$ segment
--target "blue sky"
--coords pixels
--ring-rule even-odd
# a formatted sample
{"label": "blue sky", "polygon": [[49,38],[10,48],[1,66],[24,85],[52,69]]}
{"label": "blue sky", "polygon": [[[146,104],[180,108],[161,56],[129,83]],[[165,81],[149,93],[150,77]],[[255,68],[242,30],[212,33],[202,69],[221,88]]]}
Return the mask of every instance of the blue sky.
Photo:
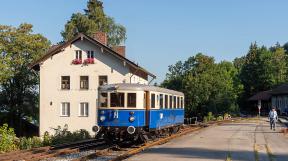
{"label": "blue sky", "polygon": [[[128,39],[125,44],[127,47],[127,57],[143,66],[151,72],[157,75],[157,82],[163,81],[169,65],[173,64],[179,60],[184,60],[194,55],[199,52],[215,57],[216,61],[227,60],[231,61],[236,57],[242,56],[246,53],[251,42],[259,42],[257,44],[270,46],[278,42],[282,44],[288,41],[288,21],[287,21],[288,9],[287,11],[288,1],[282,0],[269,1],[267,0],[204,0],[180,0],[176,1],[168,0],[103,0],[105,12],[110,16],[114,17],[116,22],[120,23],[126,27]],[[64,25],[73,13],[78,12],[82,12],[86,5],[87,0],[51,0],[47,1],[41,0],[20,0],[12,1],[5,0],[1,1],[0,20],[0,24],[16,26],[23,22],[27,22],[34,25],[34,32],[44,34],[53,44],[63,39],[59,33],[63,30]]]}

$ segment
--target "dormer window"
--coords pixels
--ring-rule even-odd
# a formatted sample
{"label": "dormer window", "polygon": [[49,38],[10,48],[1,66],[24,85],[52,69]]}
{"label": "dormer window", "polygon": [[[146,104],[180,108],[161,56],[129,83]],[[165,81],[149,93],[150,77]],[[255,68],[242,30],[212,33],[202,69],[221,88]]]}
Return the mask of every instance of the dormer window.
{"label": "dormer window", "polygon": [[76,50],[75,59],[79,59],[82,60],[82,51],[80,50]]}
{"label": "dormer window", "polygon": [[87,59],[84,60],[84,64],[87,64],[85,65],[90,64],[94,64],[94,51],[87,51]]}
{"label": "dormer window", "polygon": [[72,62],[72,64],[76,64],[74,65],[78,64],[82,64],[82,51],[80,50],[76,50],[75,53],[75,58]]}
{"label": "dormer window", "polygon": [[87,51],[87,58],[95,58],[94,55],[94,51]]}

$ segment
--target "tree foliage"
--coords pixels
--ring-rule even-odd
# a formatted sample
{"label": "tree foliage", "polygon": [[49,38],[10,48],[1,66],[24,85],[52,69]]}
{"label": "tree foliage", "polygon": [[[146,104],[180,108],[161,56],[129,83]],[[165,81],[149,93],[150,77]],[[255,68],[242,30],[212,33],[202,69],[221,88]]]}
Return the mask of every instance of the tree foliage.
{"label": "tree foliage", "polygon": [[243,111],[251,111],[248,101],[248,98],[260,91],[269,90],[280,84],[284,83],[288,81],[287,70],[288,70],[287,55],[288,46],[287,43],[282,46],[278,43],[274,46],[268,48],[264,46],[260,47],[256,43],[252,43],[247,54],[239,58],[235,58],[233,62],[223,61],[216,64],[213,57],[206,56],[200,53],[188,58],[185,62],[179,61],[169,67],[166,77],[161,86],[184,92],[186,101],[186,113],[189,116],[194,115],[203,116],[210,112],[212,112],[216,114],[228,112],[239,112],[239,108]]}
{"label": "tree foliage", "polygon": [[195,56],[190,57],[185,62],[178,61],[175,65],[169,66],[169,71],[167,74],[166,78],[162,84],[164,87],[184,92],[185,96],[186,114],[188,116],[194,115],[201,116],[205,115],[210,111],[217,114],[227,112],[233,112],[237,111],[237,107],[236,103],[239,93],[243,88],[239,82],[236,77],[238,71],[231,62],[224,61],[216,64],[214,58],[199,53]]}
{"label": "tree foliage", "polygon": [[264,46],[260,47],[255,43],[250,45],[248,53],[242,58],[243,62],[240,68],[239,78],[244,86],[244,92],[242,96],[243,98],[239,101],[244,108],[247,107],[247,99],[258,92],[271,89],[277,85],[287,82],[288,77],[287,76],[287,66],[288,68],[287,60],[287,56],[283,47],[278,43],[274,46],[268,48]]}
{"label": "tree foliage", "polygon": [[104,13],[103,6],[103,2],[102,2],[98,0],[89,0],[87,3],[87,9],[83,10],[86,12],[84,14],[80,13],[76,13],[72,14],[71,19],[66,23],[64,31],[61,33],[63,37],[64,40],[68,40],[72,38],[78,33],[80,32],[91,36],[91,35],[97,31],[99,31],[107,33],[108,37],[108,45],[113,46],[118,45],[124,42],[126,38],[126,31],[125,27],[120,24],[115,23],[115,22],[113,18],[108,16]]}
{"label": "tree foliage", "polygon": [[38,78],[37,74],[32,71],[28,66],[43,54],[49,46],[50,42],[46,38],[39,34],[33,34],[32,27],[34,27],[30,24],[22,24],[18,27],[15,27],[0,25],[0,64],[1,68],[0,73],[0,110],[2,114],[0,120],[4,122],[8,122],[11,127],[16,127],[16,132],[20,132],[21,123],[21,119],[28,117],[33,117],[34,119],[38,117],[38,109],[36,108],[38,104],[38,94],[37,90]]}

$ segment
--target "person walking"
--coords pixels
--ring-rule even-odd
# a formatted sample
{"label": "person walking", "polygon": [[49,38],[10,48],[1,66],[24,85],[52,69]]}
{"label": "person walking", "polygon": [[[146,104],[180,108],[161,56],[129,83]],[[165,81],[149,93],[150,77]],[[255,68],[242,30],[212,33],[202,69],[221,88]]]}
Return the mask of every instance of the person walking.
{"label": "person walking", "polygon": [[276,110],[275,106],[274,108],[273,106],[271,111],[270,109],[269,115],[270,125],[271,131],[273,126],[273,130],[275,131],[276,120],[277,121],[278,120],[278,116]]}

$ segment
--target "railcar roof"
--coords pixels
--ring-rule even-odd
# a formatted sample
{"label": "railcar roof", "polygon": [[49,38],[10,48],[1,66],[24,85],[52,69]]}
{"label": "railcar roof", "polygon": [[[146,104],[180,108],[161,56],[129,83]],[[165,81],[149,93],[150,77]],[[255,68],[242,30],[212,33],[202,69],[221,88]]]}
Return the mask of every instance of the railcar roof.
{"label": "railcar roof", "polygon": [[181,92],[180,92],[173,90],[168,89],[154,86],[139,84],[121,83],[117,84],[111,84],[100,86],[99,89],[100,90],[108,91],[113,90],[125,90],[142,91],[152,91],[164,93],[167,93],[175,95],[183,96],[185,95]]}

